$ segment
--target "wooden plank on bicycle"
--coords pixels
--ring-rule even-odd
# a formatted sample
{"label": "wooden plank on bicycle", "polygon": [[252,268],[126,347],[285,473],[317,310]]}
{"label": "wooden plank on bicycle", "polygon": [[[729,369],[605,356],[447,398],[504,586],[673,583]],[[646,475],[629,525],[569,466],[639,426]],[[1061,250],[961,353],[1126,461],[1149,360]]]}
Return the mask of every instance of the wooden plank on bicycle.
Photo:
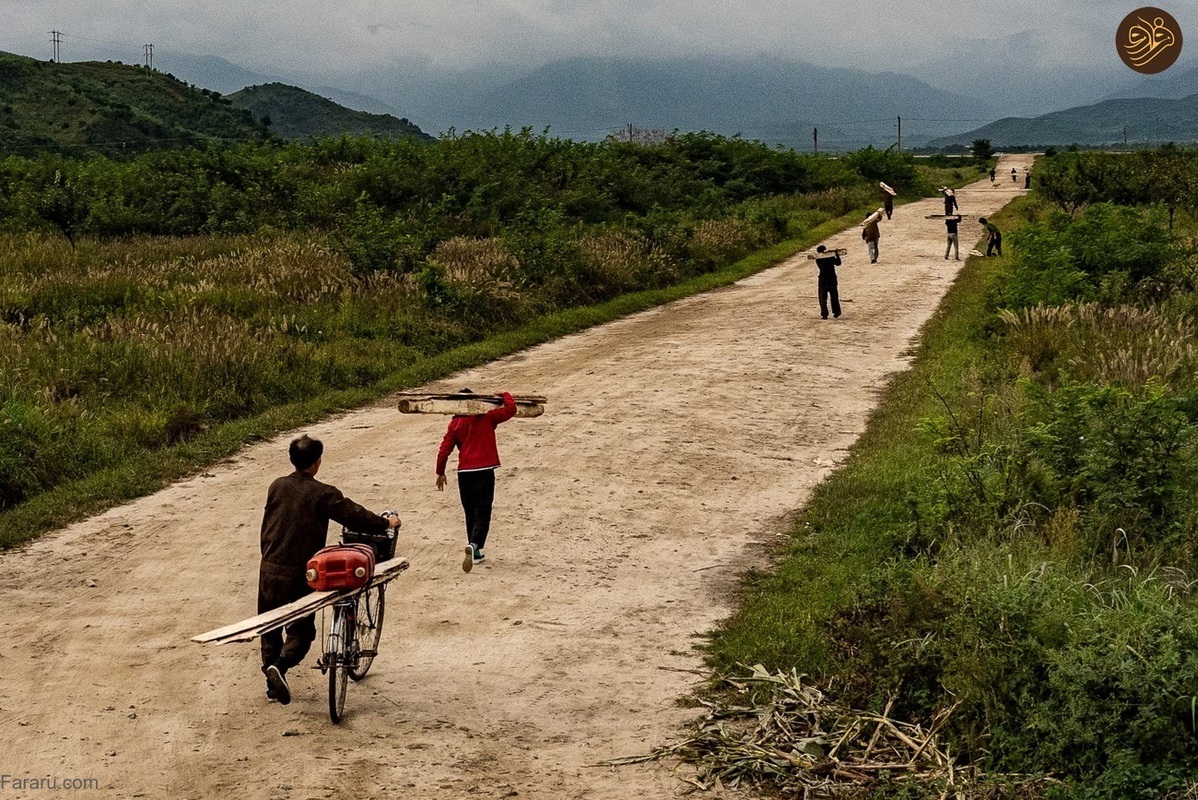
{"label": "wooden plank on bicycle", "polygon": [[[338,590],[312,593],[294,602],[244,620],[192,637],[192,642],[222,645],[233,642],[251,641],[265,633],[278,629],[334,604],[343,597],[362,590]],[[409,566],[407,558],[395,558],[377,565],[375,573],[367,588],[385,584],[399,577]]]}

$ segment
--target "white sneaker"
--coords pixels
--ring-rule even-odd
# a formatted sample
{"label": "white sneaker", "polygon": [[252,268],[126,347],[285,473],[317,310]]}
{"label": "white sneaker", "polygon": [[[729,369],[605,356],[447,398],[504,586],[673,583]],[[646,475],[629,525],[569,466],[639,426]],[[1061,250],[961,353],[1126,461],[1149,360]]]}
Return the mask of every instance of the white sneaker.
{"label": "white sneaker", "polygon": [[472,545],[467,545],[465,548],[465,555],[462,564],[462,570],[467,573],[471,572],[474,562],[474,549]]}

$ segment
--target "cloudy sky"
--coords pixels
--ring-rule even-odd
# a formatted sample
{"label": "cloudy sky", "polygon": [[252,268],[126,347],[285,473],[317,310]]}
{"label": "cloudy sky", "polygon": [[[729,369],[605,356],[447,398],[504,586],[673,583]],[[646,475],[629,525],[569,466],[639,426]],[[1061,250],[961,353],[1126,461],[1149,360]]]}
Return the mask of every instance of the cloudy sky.
{"label": "cloudy sky", "polygon": [[[63,60],[94,56],[97,47],[129,52],[124,61],[140,61],[142,43],[152,42],[159,58],[174,50],[222,56],[240,65],[263,72],[360,72],[405,61],[424,61],[441,70],[500,64],[538,64],[568,55],[779,54],[829,66],[850,66],[865,69],[906,69],[958,51],[963,43],[1033,31],[1041,44],[1037,55],[1044,63],[1109,63],[1114,59],[1113,40],[1118,21],[1137,4],[1112,0],[992,0],[983,3],[913,2],[909,0],[795,0],[787,4],[776,0],[441,0],[279,0],[269,3],[237,0],[6,0],[0,3],[0,49],[48,58],[50,29],[64,31]],[[1198,0],[1152,0],[1172,13],[1198,49]],[[960,63],[960,70],[985,69],[985,64]]]}

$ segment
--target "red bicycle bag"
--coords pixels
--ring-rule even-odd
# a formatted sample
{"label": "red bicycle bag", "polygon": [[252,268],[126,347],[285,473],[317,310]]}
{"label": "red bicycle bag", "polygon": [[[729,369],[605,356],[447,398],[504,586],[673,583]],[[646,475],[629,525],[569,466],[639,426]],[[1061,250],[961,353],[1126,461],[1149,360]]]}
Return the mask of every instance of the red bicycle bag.
{"label": "red bicycle bag", "polygon": [[357,589],[367,584],[373,576],[375,564],[375,552],[369,545],[359,544],[330,545],[318,551],[307,563],[306,578],[309,586],[316,591],[351,589]]}

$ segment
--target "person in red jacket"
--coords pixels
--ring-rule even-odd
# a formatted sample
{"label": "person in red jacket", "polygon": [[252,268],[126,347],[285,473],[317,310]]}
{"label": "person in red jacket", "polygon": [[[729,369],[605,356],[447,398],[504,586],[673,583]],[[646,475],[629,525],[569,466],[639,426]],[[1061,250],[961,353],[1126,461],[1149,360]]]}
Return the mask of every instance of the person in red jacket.
{"label": "person in red jacket", "polygon": [[[489,531],[495,484],[495,469],[500,465],[495,434],[496,426],[516,415],[516,405],[511,393],[503,392],[503,406],[479,415],[456,415],[451,420],[438,452],[436,467],[436,486],[439,491],[443,491],[446,481],[445,471],[449,455],[455,447],[459,450],[458,467],[458,481],[460,497],[465,514],[466,529],[468,541],[462,566],[463,571],[470,572],[474,565],[486,559],[483,551]],[[459,394],[474,394],[468,389],[464,389]]]}

